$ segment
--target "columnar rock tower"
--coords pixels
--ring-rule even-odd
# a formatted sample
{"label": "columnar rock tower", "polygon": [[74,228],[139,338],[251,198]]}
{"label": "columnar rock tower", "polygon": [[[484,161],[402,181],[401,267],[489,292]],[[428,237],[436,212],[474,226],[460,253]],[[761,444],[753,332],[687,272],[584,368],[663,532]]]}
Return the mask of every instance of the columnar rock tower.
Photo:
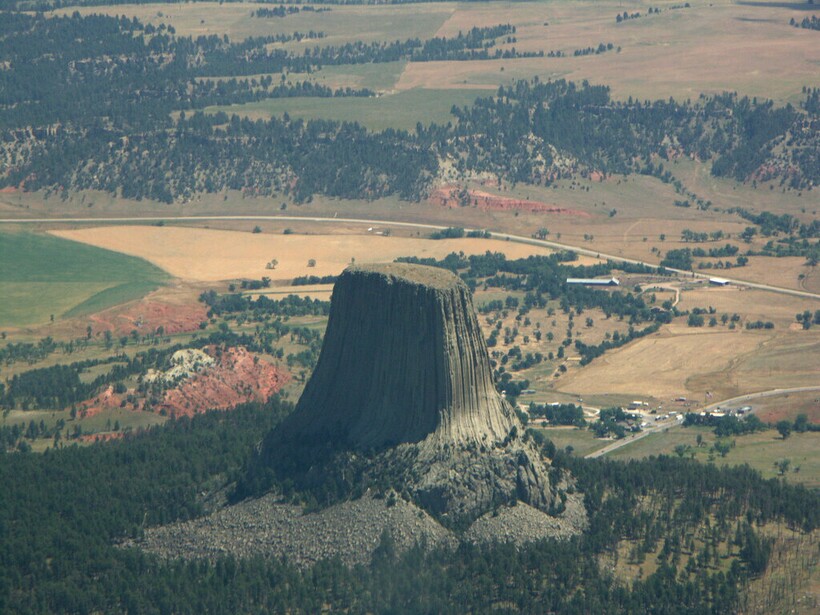
{"label": "columnar rock tower", "polygon": [[396,263],[351,267],[341,275],[333,291],[331,311],[321,356],[287,429],[298,434],[323,434],[358,448],[379,449],[405,443],[473,445],[504,440],[514,425],[512,413],[494,389],[485,343],[474,314],[469,290],[459,278],[444,269]]}
{"label": "columnar rock tower", "polygon": [[485,343],[474,312],[469,289],[457,276],[443,269],[398,263],[349,267],[334,286],[330,315],[320,359],[294,412],[264,440],[260,456],[269,463],[299,457],[302,471],[314,463],[308,450],[332,450],[335,457],[313,476],[334,472],[352,458],[368,461],[356,466],[363,482],[396,487],[436,516],[476,518],[496,504],[519,500],[546,511],[553,499],[547,475],[548,465],[532,444],[521,439],[523,429],[508,403],[495,390]]}

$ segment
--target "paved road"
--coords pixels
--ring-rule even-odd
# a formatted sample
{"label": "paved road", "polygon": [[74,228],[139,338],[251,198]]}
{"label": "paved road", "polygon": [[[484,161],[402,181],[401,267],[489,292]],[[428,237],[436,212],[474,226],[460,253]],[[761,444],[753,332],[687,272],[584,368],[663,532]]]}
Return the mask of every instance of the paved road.
{"label": "paved road", "polygon": [[610,444],[585,456],[587,458],[595,458],[600,457],[620,448],[631,444],[651,434],[656,433],[678,425],[682,422],[674,419],[652,424],[647,428],[640,432],[628,436],[622,439],[616,440]]}
{"label": "paved road", "polygon": [[757,399],[762,398],[794,393],[809,392],[816,391],[820,392],[820,385],[816,386],[811,386],[777,389],[756,393],[747,394],[713,403],[700,409],[699,411],[715,411],[718,407],[723,408],[744,404],[744,405]]}
{"label": "paved road", "polygon": [[[711,411],[721,408],[750,403],[757,399],[788,394],[806,392],[820,392],[820,385],[800,387],[774,389],[756,393],[747,394],[713,403],[698,409],[691,410],[692,412]],[[660,422],[633,436],[617,440],[603,448],[586,455],[586,458],[597,458],[643,438],[653,433],[680,426],[682,422],[675,419]]]}
{"label": "paved road", "polygon": [[[209,215],[207,216],[180,216],[112,217],[40,218],[26,219],[8,218],[0,219],[0,224],[23,224],[76,223],[80,224],[97,223],[119,223],[177,221],[231,221],[242,220],[253,221],[268,220],[303,221],[335,224],[346,223],[386,226],[394,226],[432,230],[444,230],[447,226],[409,222],[402,222],[374,219],[343,218],[266,215]],[[636,260],[557,242],[492,231],[493,238],[511,241],[524,244],[563,250],[571,250],[579,254],[625,263],[636,264],[657,267],[656,264]],[[734,284],[752,288],[811,299],[820,300],[820,294],[764,284],[755,283],[733,278],[723,278]],[[667,268],[668,271],[693,279],[708,279],[711,275],[687,271]]]}

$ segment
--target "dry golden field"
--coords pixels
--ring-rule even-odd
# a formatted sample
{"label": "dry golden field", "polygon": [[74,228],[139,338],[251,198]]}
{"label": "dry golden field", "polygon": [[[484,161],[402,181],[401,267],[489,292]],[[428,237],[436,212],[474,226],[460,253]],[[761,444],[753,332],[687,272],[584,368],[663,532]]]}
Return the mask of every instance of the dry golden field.
{"label": "dry golden field", "polygon": [[729,286],[721,288],[701,285],[701,287],[681,292],[680,310],[690,310],[694,308],[716,308],[718,319],[722,313],[730,314],[736,313],[743,316],[744,321],[764,320],[773,322],[777,330],[788,330],[792,324],[796,324],[795,313],[817,309],[817,302],[805,299],[753,289]]}
{"label": "dry golden field", "polygon": [[[696,98],[702,93],[734,91],[784,102],[798,103],[803,85],[818,85],[816,35],[812,31],[790,27],[790,18],[801,19],[807,14],[798,7],[738,4],[725,0],[713,2],[690,2],[691,8],[672,10],[677,1],[629,3],[585,0],[576,2],[526,3],[428,3],[417,5],[330,6],[330,13],[302,13],[279,19],[252,18],[253,3],[212,3],[123,5],[61,8],[57,14],[104,12],[173,25],[179,35],[224,35],[238,40],[251,36],[310,30],[326,32],[319,45],[335,45],[357,40],[384,41],[451,36],[474,27],[510,23],[517,27],[516,42],[498,47],[523,51],[562,51],[570,57],[461,62],[414,62],[403,67],[394,86],[398,90],[417,88],[442,89],[465,88],[492,89],[515,78],[564,78],[610,84],[614,96],[621,99]],[[622,50],[574,58],[573,51],[604,42]],[[641,12],[643,17],[617,24],[614,16],[624,11]],[[661,8],[661,14],[646,15],[649,6]],[[305,41],[292,47],[314,46],[318,41]]]}
{"label": "dry golden field", "polygon": [[[695,392],[688,389],[687,382],[692,375],[699,373],[711,374],[725,370],[738,356],[752,352],[758,348],[763,339],[762,335],[736,331],[689,330],[682,327],[674,327],[662,332],[634,342],[620,349],[610,351],[580,371],[561,380],[558,387],[584,395],[610,393],[634,394],[666,399]],[[701,396],[706,391],[697,391]]]}
{"label": "dry golden field", "polygon": [[[701,93],[716,93],[733,90],[786,102],[797,102],[803,85],[817,82],[815,41],[810,31],[797,31],[789,25],[789,18],[805,17],[805,12],[788,8],[741,5],[728,2],[692,2],[689,9],[669,10],[674,2],[656,3],[576,2],[518,4],[512,12],[508,4],[498,3],[460,8],[439,30],[438,35],[451,35],[474,26],[511,22],[517,27],[515,48],[523,51],[560,50],[570,54],[576,49],[610,42],[622,50],[593,56],[465,62],[413,63],[408,65],[397,84],[398,89],[416,87],[495,86],[513,77],[563,78],[609,84],[616,98],[696,98]],[[625,10],[642,12],[643,17],[617,24],[614,17]],[[658,15],[646,16],[648,6],[659,6],[663,11]]]}
{"label": "dry golden field", "polygon": [[806,414],[810,422],[820,423],[820,393],[813,391],[811,392],[793,393],[775,397],[761,398],[755,404],[755,412],[762,420],[772,423],[782,420],[793,420],[801,413]]}
{"label": "dry golden field", "polygon": [[[754,209],[791,214],[806,222],[816,217],[812,212],[813,194],[777,193],[735,184],[731,181],[709,177],[699,195],[714,201],[715,208],[707,212],[673,206],[676,194],[672,188],[653,178],[640,176],[625,178],[614,177],[604,182],[584,180],[558,182],[554,188],[518,185],[513,189],[504,186],[499,191],[477,183],[474,187],[500,196],[526,199],[581,212],[587,216],[553,213],[489,211],[468,207],[451,209],[430,203],[410,203],[391,198],[368,201],[344,201],[318,196],[312,202],[280,212],[280,205],[287,201],[287,197],[247,198],[234,192],[197,196],[192,203],[156,206],[146,202],[137,203],[99,193],[73,194],[59,206],[66,216],[106,216],[129,215],[136,211],[143,215],[179,216],[232,214],[237,215],[286,215],[363,218],[482,228],[528,236],[544,226],[550,230],[549,240],[658,264],[664,252],[677,248],[710,248],[729,243],[739,246],[742,253],[749,249],[760,249],[768,239],[758,237],[750,244],[739,242],[736,237],[749,224],[736,215],[713,211],[746,203]],[[726,271],[706,269],[702,272],[814,292],[820,291],[820,275],[799,257],[781,258],[751,257],[747,266]],[[39,194],[16,194],[0,198],[0,210],[6,215],[49,216],[54,207]],[[699,232],[722,231],[729,239],[701,244],[684,243],[680,239],[684,228]],[[253,221],[186,221],[185,224],[224,228],[250,228]],[[270,222],[259,222],[264,230],[305,224],[293,221]],[[703,174],[690,163],[681,160],[678,167],[698,178]],[[409,234],[396,227],[395,234]]]}
{"label": "dry golden field", "polygon": [[304,41],[303,45],[336,45],[354,41],[390,41],[415,37],[431,38],[456,9],[457,5],[445,3],[384,6],[327,6],[332,10],[322,13],[309,12],[269,19],[252,17],[252,12],[259,8],[259,4],[251,2],[222,3],[214,2],[191,3],[121,4],[105,6],[73,7],[57,10],[56,14],[71,14],[76,10],[83,14],[100,13],[136,17],[141,21],[158,25],[164,23],[174,27],[178,35],[195,37],[226,34],[233,40],[284,33],[315,31],[325,32],[326,36],[320,40]]}
{"label": "dry golden field", "polygon": [[[259,279],[266,276],[277,282],[284,282],[301,275],[338,275],[349,263],[390,262],[401,256],[433,257],[441,258],[454,251],[469,254],[483,253],[488,250],[507,254],[512,259],[534,254],[550,254],[550,250],[490,239],[460,239],[434,240],[417,238],[387,237],[372,234],[352,235],[284,235],[176,227],[138,226],[115,226],[56,231],[55,235],[146,259],[176,277],[191,281],[215,281],[245,278]],[[275,258],[277,262],[275,269],[267,269],[266,265]],[[316,259],[315,267],[308,266],[309,259]]]}
{"label": "dry golden field", "polygon": [[659,333],[636,341],[622,348],[608,352],[588,366],[557,381],[556,388],[581,395],[612,393],[644,395],[667,401],[681,395],[704,403],[707,390],[718,400],[733,397],[743,393],[780,388],[817,385],[820,369],[816,360],[820,353],[820,335],[816,332],[728,330],[724,328],[689,328],[684,325],[673,325],[662,329]]}

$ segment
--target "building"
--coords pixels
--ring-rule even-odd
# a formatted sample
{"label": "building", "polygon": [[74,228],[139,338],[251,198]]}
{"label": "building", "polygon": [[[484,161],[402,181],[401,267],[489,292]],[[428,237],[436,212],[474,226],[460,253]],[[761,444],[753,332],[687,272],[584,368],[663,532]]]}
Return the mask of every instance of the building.
{"label": "building", "polygon": [[722,278],[712,277],[713,278],[709,278],[709,283],[713,285],[720,286],[726,286],[730,284],[730,281]]}
{"label": "building", "polygon": [[569,284],[581,285],[596,286],[619,286],[620,284],[619,280],[614,277],[606,279],[595,279],[573,278],[568,278],[566,282]]}

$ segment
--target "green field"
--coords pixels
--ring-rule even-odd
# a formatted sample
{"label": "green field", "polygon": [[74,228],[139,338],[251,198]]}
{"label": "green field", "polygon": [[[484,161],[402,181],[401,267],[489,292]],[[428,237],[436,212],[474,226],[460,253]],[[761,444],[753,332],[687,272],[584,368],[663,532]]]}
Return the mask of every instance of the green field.
{"label": "green field", "polygon": [[365,88],[378,92],[393,89],[406,65],[405,60],[396,62],[372,63],[349,65],[333,65],[324,67],[320,70],[310,74],[301,74],[291,73],[288,77],[291,82],[308,79],[335,89],[340,87]]}
{"label": "green field", "polygon": [[[611,440],[599,439],[588,429],[580,429],[569,427],[549,427],[541,430],[547,438],[553,442],[558,449],[564,449],[570,445],[573,450],[573,454],[577,456],[584,456],[593,452],[611,443]],[[535,420],[531,425],[537,428],[539,421]]]}
{"label": "green field", "polygon": [[453,105],[463,106],[472,104],[476,98],[489,95],[487,90],[429,90],[419,88],[374,98],[343,97],[339,98],[278,98],[240,105],[208,107],[205,112],[214,113],[219,111],[255,118],[280,116],[286,113],[295,118],[312,119],[324,119],[357,122],[372,130],[383,130],[389,128],[413,130],[418,122],[427,125],[431,123],[445,124],[453,119],[450,112]]}
{"label": "green field", "polygon": [[[820,487],[820,457],[816,454],[820,446],[820,433],[794,433],[784,441],[775,429],[771,429],[763,432],[730,438],[736,443],[725,458],[718,455],[713,455],[713,463],[729,465],[747,464],[769,478],[779,475],[774,463],[787,458],[791,462],[786,477],[788,481],[802,483],[811,487]],[[701,427],[671,428],[663,432],[652,434],[614,451],[606,457],[618,459],[637,459],[660,454],[674,455],[674,447],[681,444],[690,446],[697,461],[708,462],[710,458],[710,450],[716,438],[712,429]],[[696,439],[699,433],[703,439],[703,445],[698,449]]]}
{"label": "green field", "polygon": [[33,325],[48,321],[50,317],[77,316],[94,312],[137,298],[156,288],[169,278],[165,272],[141,259],[50,236],[30,233],[0,233],[0,327]]}

